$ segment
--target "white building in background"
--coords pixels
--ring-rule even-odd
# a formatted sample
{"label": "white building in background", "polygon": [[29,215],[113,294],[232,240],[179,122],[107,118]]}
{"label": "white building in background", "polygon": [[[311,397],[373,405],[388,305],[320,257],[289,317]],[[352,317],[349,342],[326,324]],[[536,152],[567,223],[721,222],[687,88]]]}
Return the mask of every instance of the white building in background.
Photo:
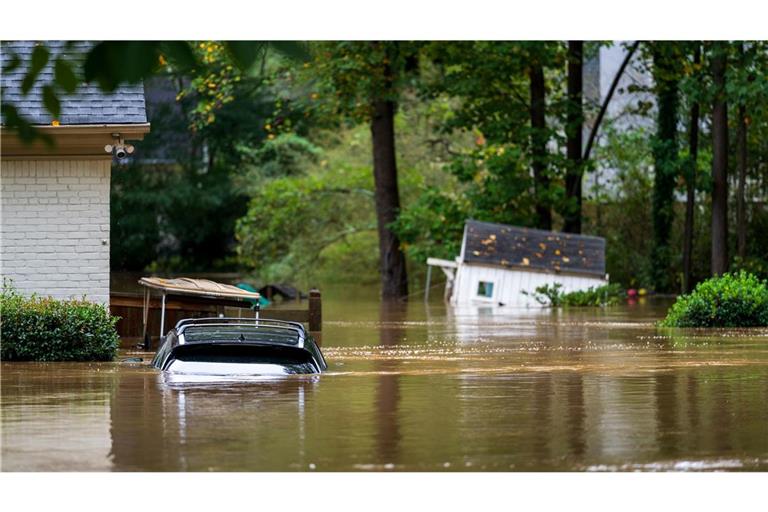
{"label": "white building in background", "polygon": [[441,268],[447,277],[445,299],[455,306],[503,306],[520,307],[541,306],[532,296],[537,287],[559,283],[563,292],[570,292],[608,284],[608,277],[605,273],[605,240],[599,237],[562,233],[468,220],[465,225],[461,253],[454,261],[428,258],[428,266]]}
{"label": "white building in background", "polygon": [[[604,144],[606,131],[611,127],[620,131],[639,129],[653,130],[655,125],[652,115],[645,115],[638,113],[639,102],[654,105],[656,100],[650,90],[653,85],[653,77],[642,60],[639,48],[634,54],[621,76],[616,91],[608,104],[605,116],[599,128],[595,146]],[[583,95],[587,110],[596,114],[587,117],[584,129],[583,139],[585,146],[597,113],[608,95],[613,81],[628,52],[628,42],[616,41],[606,46],[601,46],[595,54],[585,59],[583,74]],[[597,191],[610,194],[615,188],[614,181],[618,170],[608,167],[599,167],[593,171],[585,175],[583,187],[585,197],[594,197]]]}
{"label": "white building in background", "polygon": [[[2,64],[1,91],[4,101],[14,106],[21,116],[54,141],[52,147],[40,142],[25,144],[3,122],[0,171],[0,272],[4,278],[10,278],[19,291],[58,298],[83,297],[102,304],[109,304],[110,270],[110,184],[112,155],[104,147],[142,138],[149,131],[142,85],[120,87],[112,94],[104,94],[94,85],[83,85],[72,94],[61,96],[61,114],[58,119],[52,119],[43,105],[42,86],[53,81],[55,57],[62,54],[75,61],[89,48],[88,43],[77,43],[68,49],[63,42],[50,41],[45,43],[52,54],[49,64],[40,72],[35,86],[25,95],[21,89],[21,83],[29,65],[36,43],[32,41],[4,41],[2,45]],[[23,63],[15,69],[6,71],[5,67],[15,54]]]}

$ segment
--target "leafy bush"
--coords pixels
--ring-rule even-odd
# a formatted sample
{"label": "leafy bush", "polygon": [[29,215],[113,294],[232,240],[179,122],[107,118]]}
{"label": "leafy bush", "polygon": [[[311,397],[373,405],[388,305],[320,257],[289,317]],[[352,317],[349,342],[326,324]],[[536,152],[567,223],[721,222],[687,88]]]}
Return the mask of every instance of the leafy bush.
{"label": "leafy bush", "polygon": [[547,284],[537,287],[533,294],[524,291],[523,293],[527,295],[531,295],[536,301],[543,305],[551,307],[571,306],[572,307],[594,307],[611,305],[616,304],[623,295],[623,291],[618,283],[609,284],[598,287],[590,287],[585,290],[580,290],[568,293],[561,291],[562,286],[559,282],[552,285]]}
{"label": "leafy bush", "polygon": [[678,297],[665,318],[659,325],[666,327],[745,327],[768,326],[768,284],[754,275],[744,271],[734,274],[727,274],[709,279],[698,284],[692,293]]}
{"label": "leafy bush", "polygon": [[559,307],[563,305],[563,298],[565,293],[561,291],[562,284],[556,283],[551,286],[547,284],[537,287],[533,293],[523,290],[523,294],[532,296],[536,301],[543,305],[553,307]]}
{"label": "leafy bush", "polygon": [[617,303],[624,295],[622,288],[618,283],[614,283],[596,287],[589,287],[588,289],[571,292],[564,295],[564,304],[568,306],[581,307],[592,307],[613,305]]}
{"label": "leafy bush", "polygon": [[64,301],[34,296],[28,298],[19,294],[8,283],[4,283],[0,303],[0,328],[2,339],[0,346],[0,358],[4,361],[104,361],[114,359],[119,343],[119,339],[115,327],[118,317],[111,316],[105,307],[83,300],[70,300]]}

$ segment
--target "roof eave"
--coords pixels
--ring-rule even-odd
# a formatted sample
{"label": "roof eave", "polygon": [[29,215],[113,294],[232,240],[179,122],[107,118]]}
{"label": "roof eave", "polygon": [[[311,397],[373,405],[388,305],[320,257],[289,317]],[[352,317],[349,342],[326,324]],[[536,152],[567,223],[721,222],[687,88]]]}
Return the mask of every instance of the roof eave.
{"label": "roof eave", "polygon": [[462,264],[470,266],[481,266],[497,268],[506,270],[537,273],[554,275],[558,275],[606,280],[606,273],[601,274],[590,272],[580,272],[576,270],[561,270],[541,268],[528,266],[476,261],[471,261],[463,260]]}
{"label": "roof eave", "polygon": [[94,124],[86,125],[34,126],[40,133],[53,139],[54,144],[51,146],[38,139],[30,143],[22,141],[15,130],[3,126],[0,130],[0,140],[2,147],[2,157],[12,159],[49,158],[77,158],[81,157],[103,159],[111,159],[112,155],[104,150],[106,144],[114,144],[116,136],[126,141],[142,140],[150,130],[150,123],[135,123],[133,124]]}
{"label": "roof eave", "polygon": [[[128,123],[106,124],[82,124],[60,125],[56,126],[50,125],[32,125],[35,129],[47,134],[65,133],[74,135],[79,134],[118,133],[126,139],[133,140],[129,137],[137,135],[143,135],[150,132],[151,125],[148,123]],[[13,133],[12,129],[2,126],[3,133]]]}

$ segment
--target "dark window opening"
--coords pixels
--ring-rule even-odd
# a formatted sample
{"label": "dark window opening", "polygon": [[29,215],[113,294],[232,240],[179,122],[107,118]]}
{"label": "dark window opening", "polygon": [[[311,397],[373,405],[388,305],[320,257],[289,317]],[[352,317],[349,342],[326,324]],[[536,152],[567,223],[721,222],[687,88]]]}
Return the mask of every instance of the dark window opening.
{"label": "dark window opening", "polygon": [[480,281],[478,284],[477,295],[480,297],[488,298],[492,298],[493,294],[493,290],[494,284],[491,282]]}

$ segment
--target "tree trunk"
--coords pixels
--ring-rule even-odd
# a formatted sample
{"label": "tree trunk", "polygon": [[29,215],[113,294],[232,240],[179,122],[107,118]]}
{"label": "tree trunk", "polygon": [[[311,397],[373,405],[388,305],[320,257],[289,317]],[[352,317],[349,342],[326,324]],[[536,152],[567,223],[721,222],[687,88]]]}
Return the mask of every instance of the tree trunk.
{"label": "tree trunk", "polygon": [[545,82],[543,68],[540,62],[534,61],[529,69],[530,87],[531,151],[535,193],[536,227],[541,229],[550,230],[552,226],[552,218],[549,197],[549,178],[547,172],[547,140],[545,115],[546,95]]}
{"label": "tree trunk", "polygon": [[565,180],[566,194],[566,202],[564,218],[564,231],[571,233],[581,233],[582,185],[582,175],[583,171],[582,157],[583,107],[582,101],[583,83],[583,41],[568,41],[568,75],[567,79],[568,97],[566,127],[567,145],[566,149],[568,162],[567,172]]}
{"label": "tree trunk", "polygon": [[379,240],[380,260],[380,271],[382,286],[382,298],[386,299],[405,298],[408,293],[407,278],[405,258],[400,246],[400,242],[397,236],[388,226],[395,221],[400,207],[397,174],[394,131],[394,122],[395,104],[389,100],[378,100],[373,103],[373,113],[371,124],[375,194]]}
{"label": "tree trunk", "polygon": [[[738,108],[737,140],[738,176],[737,203],[737,254],[742,261],[746,257],[747,233],[745,198],[747,163],[747,134],[746,111],[745,105],[741,103]],[[742,42],[739,47],[741,57],[743,61],[744,46]]]}
{"label": "tree trunk", "polygon": [[654,167],[654,180],[652,206],[653,226],[652,270],[654,288],[658,291],[669,292],[672,288],[670,265],[672,254],[669,240],[674,217],[674,193],[679,170],[678,161],[677,126],[678,102],[678,80],[674,77],[677,64],[665,49],[666,43],[655,43],[653,60],[655,85],[658,108],[656,134],[653,145]]}
{"label": "tree trunk", "polygon": [[725,95],[725,81],[726,59],[724,43],[716,43],[713,48],[712,67],[713,79],[716,91],[713,103],[712,124],[712,142],[713,146],[712,165],[712,190],[711,255],[711,274],[716,275],[721,275],[728,271],[728,227],[727,210],[728,188],[727,172],[728,156],[728,124],[727,105]]}
{"label": "tree trunk", "polygon": [[[683,293],[690,293],[692,289],[692,259],[695,201],[699,127],[700,106],[698,102],[694,102],[690,111],[689,138],[689,159],[686,177],[686,207],[684,231],[683,258]],[[694,64],[699,65],[701,58],[700,48],[698,45],[694,51]]]}
{"label": "tree trunk", "polygon": [[737,254],[742,259],[746,257],[746,247],[747,243],[746,236],[747,227],[746,222],[745,194],[747,162],[747,126],[745,120],[746,114],[744,105],[740,105],[738,109],[737,139],[738,155],[738,171],[737,208]]}

